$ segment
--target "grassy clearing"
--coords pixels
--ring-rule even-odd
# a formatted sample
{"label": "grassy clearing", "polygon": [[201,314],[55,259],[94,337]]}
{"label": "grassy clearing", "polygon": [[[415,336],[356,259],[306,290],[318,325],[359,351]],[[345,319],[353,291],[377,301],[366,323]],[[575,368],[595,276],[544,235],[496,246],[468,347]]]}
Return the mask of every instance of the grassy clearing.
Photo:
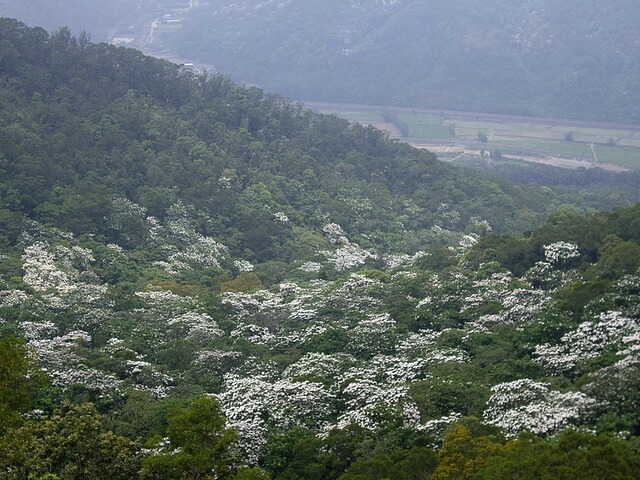
{"label": "grassy clearing", "polygon": [[414,113],[404,113],[397,115],[410,127],[410,138],[425,138],[443,140],[448,140],[453,138],[454,134],[454,130],[448,125],[444,123],[440,117],[431,116]]}
{"label": "grassy clearing", "polygon": [[384,122],[384,120],[381,113],[373,112],[342,111],[334,110],[320,110],[321,113],[328,114],[335,114],[347,120],[360,123],[367,124],[379,123]]}

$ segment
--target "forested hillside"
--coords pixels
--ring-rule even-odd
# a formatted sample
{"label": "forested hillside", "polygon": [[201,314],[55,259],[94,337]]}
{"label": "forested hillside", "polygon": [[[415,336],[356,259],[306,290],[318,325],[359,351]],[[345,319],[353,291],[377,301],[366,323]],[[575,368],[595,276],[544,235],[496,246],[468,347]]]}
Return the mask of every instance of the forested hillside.
{"label": "forested hillside", "polygon": [[339,102],[376,104],[589,119],[622,123],[638,123],[640,89],[638,29],[640,6],[632,0],[527,0],[515,2],[508,0],[349,0],[333,0],[318,2],[243,0],[217,0],[195,9],[184,19],[182,29],[159,39],[158,48],[170,48],[185,57],[213,64],[236,79],[261,86],[295,98]]}
{"label": "forested hillside", "polygon": [[534,478],[639,478],[640,466],[640,208],[634,184],[621,182],[618,192],[584,185],[555,187],[516,184],[438,162],[432,154],[392,142],[380,131],[308,111],[283,98],[238,85],[221,76],[198,76],[132,50],[76,39],[65,28],[53,34],[9,19],[0,19],[0,479],[384,479],[515,478],[525,469]]}

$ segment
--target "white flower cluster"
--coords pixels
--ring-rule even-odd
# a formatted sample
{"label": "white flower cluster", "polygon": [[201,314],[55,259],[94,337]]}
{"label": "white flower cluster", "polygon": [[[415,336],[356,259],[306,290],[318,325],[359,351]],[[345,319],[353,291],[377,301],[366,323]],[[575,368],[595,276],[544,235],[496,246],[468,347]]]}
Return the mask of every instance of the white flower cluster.
{"label": "white flower cluster", "polygon": [[283,212],[279,211],[280,212],[276,212],[272,215],[274,216],[274,221],[277,223],[285,223],[289,222],[289,219],[287,215]]}
{"label": "white flower cluster", "polygon": [[578,258],[580,254],[577,246],[573,244],[565,242],[557,242],[552,244],[544,246],[545,260],[537,262],[528,270],[524,278],[532,285],[536,288],[548,290],[557,288],[575,278],[576,272],[565,268],[573,259]]}
{"label": "white flower cluster", "polygon": [[229,371],[240,362],[243,356],[241,352],[233,351],[200,351],[194,361],[194,364],[203,367],[220,375]]}
{"label": "white flower cluster", "polygon": [[377,355],[366,363],[366,367],[359,366],[348,369],[345,373],[338,377],[338,382],[343,383],[356,378],[369,380],[385,386],[400,386],[415,380],[423,379],[427,377],[427,367],[429,363],[428,359],[424,358],[417,358],[412,360],[404,357],[385,355]]}
{"label": "white flower cluster", "polygon": [[[32,350],[38,364],[51,378],[52,384],[66,390],[74,385],[81,385],[87,389],[107,394],[118,389],[121,381],[110,375],[84,365],[80,357],[72,351],[81,343],[91,342],[91,337],[86,331],[72,331],[65,335],[47,339],[34,339],[29,341],[28,345]],[[47,333],[51,329],[49,325],[45,324],[45,331],[40,333]]]}
{"label": "white flower cluster", "polygon": [[134,294],[147,303],[149,309],[142,310],[152,312],[155,316],[162,315],[167,317],[174,317],[197,307],[197,302],[192,298],[175,294],[167,290],[162,290],[158,289],[156,290],[139,291]]}
{"label": "white flower cluster", "polygon": [[361,218],[360,214],[363,212],[370,211],[373,209],[373,204],[369,198],[356,197],[340,195],[338,199],[351,207],[358,217]]}
{"label": "white flower cluster", "polygon": [[523,379],[496,385],[491,389],[492,395],[487,403],[487,407],[483,415],[486,422],[502,428],[508,436],[515,436],[524,431],[528,431],[538,435],[550,435],[568,426],[578,424],[596,405],[595,401],[582,393],[576,392],[563,393],[558,391],[551,390],[547,384],[541,383],[528,379]]}
{"label": "white flower cluster", "polygon": [[125,363],[127,367],[126,376],[132,382],[135,389],[141,391],[148,391],[157,398],[166,398],[174,381],[172,377],[161,372],[152,364],[146,361],[136,360],[129,360]]}
{"label": "white flower cluster", "polygon": [[443,332],[439,332],[426,330],[415,333],[411,333],[405,338],[399,342],[396,348],[396,351],[407,356],[414,356],[421,355],[434,345],[437,339],[441,334]]}
{"label": "white flower cluster", "polygon": [[232,177],[224,174],[219,177],[218,182],[218,186],[223,189],[227,189],[231,188],[232,185],[235,179],[235,178]]}
{"label": "white flower cluster", "polygon": [[314,324],[300,329],[296,329],[279,336],[277,344],[281,346],[289,346],[293,345],[302,347],[307,345],[311,340],[324,334],[328,330],[327,326]]}
{"label": "white flower cluster", "polygon": [[360,354],[374,354],[388,352],[395,344],[396,337],[395,332],[396,322],[387,314],[373,315],[359,322],[356,327],[351,330],[349,337],[349,342],[347,348],[352,352]]}
{"label": "white flower cluster", "polygon": [[472,225],[478,229],[482,232],[487,232],[487,233],[492,231],[492,228],[488,221],[479,217],[475,216],[470,218],[470,224]]}
{"label": "white flower cluster", "polygon": [[467,234],[469,235],[464,235],[459,242],[459,246],[461,251],[463,252],[471,248],[477,244],[478,242],[478,236],[475,234]]}
{"label": "white flower cluster", "polygon": [[72,279],[72,275],[62,270],[58,264],[56,257],[53,253],[49,251],[48,245],[43,242],[38,242],[24,249],[24,254],[22,258],[24,262],[23,267],[25,274],[22,280],[37,291],[44,291],[50,289],[56,289],[64,291],[71,287]]}
{"label": "white flower cluster", "polygon": [[344,353],[336,354],[327,354],[310,352],[305,355],[296,362],[288,366],[283,373],[284,378],[292,380],[298,377],[308,377],[326,379],[333,379],[337,373],[343,370],[350,365],[354,364],[356,360],[353,356]]}
{"label": "white flower cluster", "polygon": [[332,264],[337,271],[344,271],[364,264],[368,258],[374,259],[378,257],[374,254],[362,248],[356,244],[345,244],[334,251],[320,251],[319,254],[325,256],[328,262]]}
{"label": "white flower cluster", "polygon": [[[509,299],[510,295],[508,287],[512,280],[511,274],[507,272],[501,273],[492,273],[489,277],[478,280],[474,280],[473,283],[468,286],[468,290],[465,294],[464,299],[464,303],[461,308],[461,311],[465,311],[471,308],[477,307],[487,302],[502,303],[504,299]],[[510,304],[510,300],[507,300],[507,308]]]}
{"label": "white flower cluster", "polygon": [[267,426],[275,426],[281,428],[290,428],[296,426],[319,428],[325,426],[328,418],[333,409],[334,396],[324,389],[321,384],[310,382],[291,382],[283,379],[273,383],[256,377],[244,378],[234,375],[226,375],[224,383],[225,389],[218,397],[227,420],[228,427],[236,429],[240,436],[240,446],[244,452],[249,463],[256,464],[263,453],[266,443]]}
{"label": "white flower cluster", "polygon": [[272,313],[285,311],[287,307],[285,300],[282,295],[266,290],[260,290],[252,293],[234,292],[225,292],[222,297],[222,303],[231,307],[237,320],[242,322],[249,321],[254,317],[259,314],[268,312]]}
{"label": "white flower cluster", "polygon": [[350,243],[346,233],[341,226],[335,223],[328,223],[323,228],[323,232],[331,244],[342,245],[346,245]]}
{"label": "white flower cluster", "polygon": [[276,336],[272,333],[271,333],[267,327],[260,326],[252,324],[245,324],[239,326],[230,333],[230,337],[233,339],[243,339],[251,343],[261,345],[267,345],[276,342]]}
{"label": "white flower cluster", "polygon": [[207,314],[203,313],[197,313],[193,311],[190,311],[178,316],[168,322],[169,325],[183,324],[187,330],[187,338],[191,338],[199,340],[208,341],[216,338],[222,336],[224,332],[220,328],[214,319]]}
{"label": "white flower cluster", "polygon": [[22,280],[35,290],[41,292],[49,290],[56,291],[40,297],[53,309],[63,310],[80,305],[91,305],[100,303],[107,291],[107,286],[97,284],[98,278],[90,265],[95,260],[90,250],[77,246],[52,245],[39,241],[25,248],[23,256],[25,274]]}
{"label": "white flower cluster", "polygon": [[254,269],[254,265],[251,263],[247,261],[243,260],[234,260],[233,264],[235,269],[239,272],[244,273],[248,272],[252,272]]}
{"label": "white flower cluster", "polygon": [[[449,426],[459,420],[463,416],[455,411],[449,414],[435,419],[428,420],[423,424],[416,427],[419,430],[431,433],[433,437],[440,439],[444,438],[446,432]],[[433,448],[440,448],[440,442],[436,442],[430,446]]]}
{"label": "white flower cluster", "polygon": [[404,386],[391,387],[366,379],[356,379],[345,387],[342,392],[342,396],[346,399],[346,411],[338,417],[337,423],[333,428],[345,428],[351,424],[355,424],[367,429],[375,430],[386,422],[389,415],[403,417],[406,427],[416,427],[419,423],[419,415],[416,415],[417,410],[410,397],[408,387]]}
{"label": "white flower cluster", "polygon": [[30,297],[24,292],[20,290],[5,290],[0,292],[0,307],[14,307],[20,305]]}
{"label": "white flower cluster", "polygon": [[111,214],[109,219],[111,227],[115,229],[121,229],[127,220],[127,219],[132,217],[144,220],[146,216],[147,209],[123,197],[117,197],[112,200],[112,207]]}
{"label": "white flower cluster", "polygon": [[293,309],[291,312],[289,317],[291,320],[295,320],[299,322],[306,322],[317,318],[318,314],[317,309],[302,308],[297,309]]}
{"label": "white flower cluster", "polygon": [[417,259],[431,254],[429,254],[422,251],[419,251],[412,255],[403,254],[401,255],[388,255],[384,256],[384,260],[386,269],[390,271],[394,270],[400,267],[408,267],[413,265]]}
{"label": "white flower cluster", "polygon": [[[197,216],[208,218],[204,213],[196,211],[194,207],[186,205],[180,201],[174,204],[168,209],[166,219],[163,224],[155,217],[146,217],[146,209],[135,204],[126,199],[115,199],[114,204],[115,212],[111,219],[114,228],[121,228],[123,219],[127,216],[133,216],[144,221],[148,229],[149,236],[166,254],[165,260],[154,261],[154,265],[171,275],[176,275],[194,268],[202,268],[219,267],[222,259],[228,257],[229,252],[226,246],[212,238],[201,234],[195,220]],[[248,263],[240,262],[240,268],[248,268]]]}
{"label": "white flower cluster", "polygon": [[219,267],[220,265],[219,261],[220,257],[228,255],[228,250],[226,246],[216,241],[212,238],[198,235],[192,243],[185,248],[178,251],[170,255],[168,260],[170,264],[175,264],[181,268],[185,265],[190,268],[195,265],[202,268]]}
{"label": "white flower cluster", "polygon": [[559,266],[566,264],[571,260],[579,257],[580,255],[577,245],[570,243],[562,241],[543,246],[546,261],[552,265]]}
{"label": "white flower cluster", "polygon": [[537,290],[532,290],[520,288],[508,291],[504,297],[502,302],[504,311],[500,314],[504,323],[515,324],[524,324],[532,321],[545,303],[550,302],[550,296],[543,291]]}
{"label": "white flower cluster", "polygon": [[298,268],[301,270],[305,272],[313,273],[318,272],[322,269],[322,264],[317,262],[311,262],[309,261],[304,263]]}
{"label": "white flower cluster", "polygon": [[19,323],[19,327],[22,332],[23,336],[27,341],[40,340],[53,337],[58,333],[58,329],[52,322],[48,321],[38,322],[27,321]]}
{"label": "white flower cluster", "polygon": [[[578,362],[599,357],[607,349],[615,348],[619,350],[625,347],[630,353],[640,342],[635,341],[640,335],[640,324],[636,319],[626,318],[618,311],[610,311],[599,315],[596,320],[582,323],[576,329],[563,335],[559,345],[551,345],[547,344],[537,345],[534,351],[535,361],[543,365],[552,371],[558,373],[568,372],[575,368]],[[623,356],[627,350],[623,350],[618,352]]]}
{"label": "white flower cluster", "polygon": [[378,307],[382,306],[382,302],[380,298],[384,288],[383,284],[379,281],[360,274],[351,274],[340,286],[332,285],[328,286],[323,293],[326,298],[328,303],[334,307],[340,309],[362,313],[375,311]]}

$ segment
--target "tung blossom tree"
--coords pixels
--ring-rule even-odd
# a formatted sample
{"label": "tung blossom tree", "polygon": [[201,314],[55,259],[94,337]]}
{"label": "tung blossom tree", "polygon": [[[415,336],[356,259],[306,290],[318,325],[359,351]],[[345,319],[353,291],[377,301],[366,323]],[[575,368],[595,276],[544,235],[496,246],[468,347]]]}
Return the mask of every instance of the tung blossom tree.
{"label": "tung blossom tree", "polygon": [[522,379],[496,385],[491,389],[492,395],[487,403],[487,407],[484,413],[484,418],[487,423],[497,426],[503,429],[508,436],[515,436],[522,431],[528,431],[538,435],[550,435],[570,425],[578,425],[586,420],[587,416],[596,405],[595,400],[580,392],[568,392],[564,393],[550,389],[548,385],[528,379]]}

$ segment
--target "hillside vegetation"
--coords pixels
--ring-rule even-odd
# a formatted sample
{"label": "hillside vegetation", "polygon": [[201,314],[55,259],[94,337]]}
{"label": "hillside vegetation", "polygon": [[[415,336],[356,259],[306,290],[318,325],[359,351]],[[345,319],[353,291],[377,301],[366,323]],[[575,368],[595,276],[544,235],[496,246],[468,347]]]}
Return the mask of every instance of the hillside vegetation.
{"label": "hillside vegetation", "polygon": [[389,141],[380,131],[308,111],[283,98],[215,76],[197,76],[132,50],[88,42],[62,29],[51,35],[13,20],[0,19],[0,479],[379,479],[516,478],[525,468],[531,478],[634,479],[640,471],[640,205],[612,209],[638,194],[632,189],[615,192],[598,189],[518,185],[438,162],[432,154]]}

